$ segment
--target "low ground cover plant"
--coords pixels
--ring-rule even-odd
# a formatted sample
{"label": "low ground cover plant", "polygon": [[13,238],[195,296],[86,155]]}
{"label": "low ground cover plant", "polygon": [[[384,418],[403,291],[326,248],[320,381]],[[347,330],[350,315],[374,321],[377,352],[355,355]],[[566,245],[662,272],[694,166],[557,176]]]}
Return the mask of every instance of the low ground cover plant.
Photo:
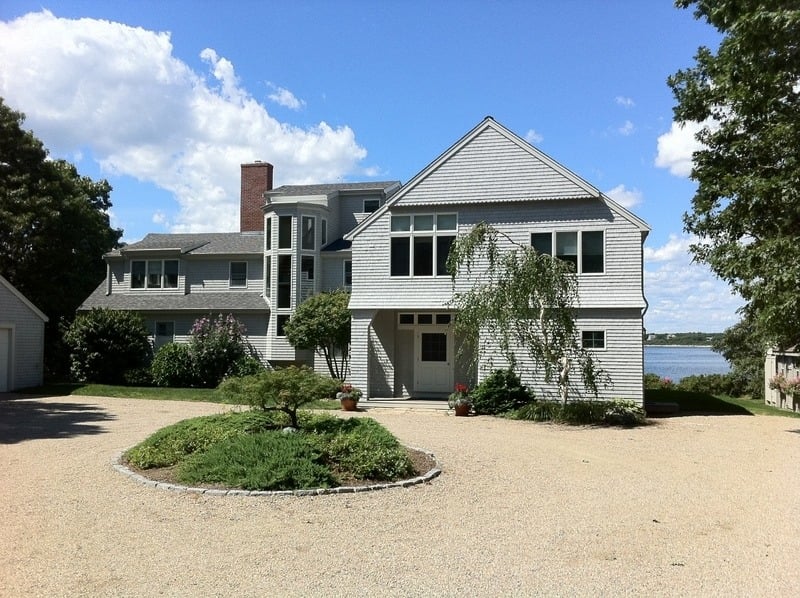
{"label": "low ground cover plant", "polygon": [[548,421],[576,425],[602,425],[631,427],[645,424],[646,416],[644,409],[634,402],[621,400],[605,401],[579,401],[569,401],[566,405],[555,401],[535,401],[513,412],[511,418],[535,421]]}
{"label": "low ground cover plant", "polygon": [[368,418],[339,419],[329,415],[301,412],[298,416],[300,427],[298,431],[287,434],[288,415],[282,412],[253,410],[184,420],[161,430],[125,453],[124,458],[133,467],[146,470],[156,467],[174,467],[177,481],[188,484],[216,484],[249,490],[286,490],[327,487],[356,483],[397,480],[413,475],[414,470],[406,450],[393,435],[375,421]]}

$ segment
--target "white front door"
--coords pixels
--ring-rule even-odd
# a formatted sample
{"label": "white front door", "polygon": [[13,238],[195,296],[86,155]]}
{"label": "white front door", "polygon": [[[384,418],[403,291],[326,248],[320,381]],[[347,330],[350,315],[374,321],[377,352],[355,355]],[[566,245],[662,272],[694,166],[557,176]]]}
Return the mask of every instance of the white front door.
{"label": "white front door", "polygon": [[415,378],[415,394],[419,396],[448,394],[452,391],[454,374],[453,343],[452,333],[447,326],[425,326],[416,328],[415,335],[415,362],[414,366]]}
{"label": "white front door", "polygon": [[11,378],[11,329],[5,328],[0,328],[0,392],[6,392],[10,390]]}

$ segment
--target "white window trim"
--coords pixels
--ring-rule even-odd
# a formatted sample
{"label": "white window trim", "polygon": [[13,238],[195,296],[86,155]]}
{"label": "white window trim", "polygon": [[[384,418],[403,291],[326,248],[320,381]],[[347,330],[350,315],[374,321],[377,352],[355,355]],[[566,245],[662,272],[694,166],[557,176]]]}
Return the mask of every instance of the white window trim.
{"label": "white window trim", "polygon": [[[228,282],[231,289],[247,289],[249,280],[249,263],[245,260],[231,260],[229,263],[229,278]],[[233,285],[233,274],[232,272],[234,263],[238,264],[243,263],[245,266],[245,276],[243,285]]]}
{"label": "white window trim", "polygon": [[[409,238],[409,275],[391,275],[391,249],[390,247],[389,274],[390,278],[398,279],[409,278],[431,279],[442,278],[450,278],[449,274],[445,273],[441,274],[437,273],[438,249],[437,239],[440,235],[444,237],[458,237],[458,212],[427,212],[403,214],[393,214],[390,218],[400,217],[407,217],[411,220],[409,230],[401,231],[391,231],[391,218],[390,220],[390,238]],[[414,242],[414,238],[432,238],[432,257],[433,275],[414,275]],[[414,231],[414,218],[418,216],[431,216],[433,220],[433,228],[429,230]],[[438,216],[456,216],[455,229],[438,230]]]}
{"label": "white window trim", "polygon": [[[362,212],[365,213],[371,213],[376,211],[380,209],[381,203],[380,199],[372,198],[367,198],[369,199],[364,199],[362,202]],[[377,206],[375,210],[367,211],[367,205],[366,207],[367,202],[377,202]]]}
{"label": "white window trim", "polygon": [[[300,218],[300,247],[301,251],[314,251],[317,247],[316,241],[317,237],[317,217],[313,215],[302,214]],[[309,219],[312,221],[313,233],[310,246],[306,247],[304,244],[305,228],[305,219]]]}
{"label": "white window trim", "polygon": [[[580,329],[580,339],[581,347],[589,351],[596,352],[605,352],[608,347],[608,334],[607,329],[603,328],[593,327],[588,327]],[[598,333],[598,332],[603,334],[603,348],[593,347],[585,347],[583,344],[583,335],[585,332]]]}
{"label": "white window trim", "polygon": [[[576,274],[589,277],[596,276],[604,276],[607,272],[608,256],[607,252],[606,235],[607,229],[601,228],[588,228],[584,229],[569,229],[531,230],[530,234],[551,234],[551,256],[557,259],[556,237],[557,233],[577,233],[577,263]],[[593,232],[598,232],[603,234],[603,270],[600,272],[582,272],[583,243],[583,233],[590,233]],[[530,237],[529,242],[532,246],[532,237]]]}
{"label": "white window trim", "polygon": [[[129,288],[134,291],[165,291],[169,292],[178,290],[180,286],[180,260],[176,259],[168,259],[131,259],[130,263],[129,282]],[[143,287],[133,287],[133,264],[137,262],[142,262],[145,264],[144,283]],[[166,273],[165,262],[176,262],[178,266],[176,285],[173,287],[166,287]],[[158,262],[161,264],[160,287],[149,286],[149,264]]]}
{"label": "white window trim", "polygon": [[[410,311],[402,311],[397,313],[397,327],[400,329],[413,329],[419,327],[437,327],[448,326],[453,323],[453,312],[431,311],[412,312]],[[419,323],[419,316],[421,315],[431,316],[431,323]],[[409,315],[413,316],[413,323],[405,323],[401,322],[401,316],[405,316]],[[441,323],[437,322],[438,316],[442,316],[445,315],[449,317],[450,321],[446,323]]]}
{"label": "white window trim", "polygon": [[[296,235],[295,226],[296,217],[290,214],[286,215],[279,215],[278,218],[276,248],[279,251],[292,251],[295,247],[295,243],[294,243]],[[290,222],[289,228],[290,234],[290,243],[288,247],[281,247],[280,244],[281,219],[288,218]]]}
{"label": "white window trim", "polygon": [[[342,286],[346,289],[350,289],[352,286],[352,260],[346,260],[348,259],[342,261]],[[346,264],[350,263],[351,275],[351,282],[348,284],[346,280]]]}

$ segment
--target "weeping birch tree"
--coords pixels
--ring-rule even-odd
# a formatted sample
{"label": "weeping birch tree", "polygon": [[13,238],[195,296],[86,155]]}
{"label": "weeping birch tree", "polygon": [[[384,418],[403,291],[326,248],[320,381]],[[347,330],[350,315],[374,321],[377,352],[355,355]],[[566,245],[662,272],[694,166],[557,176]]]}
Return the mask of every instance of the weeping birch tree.
{"label": "weeping birch tree", "polygon": [[467,340],[467,345],[476,348],[471,357],[473,369],[490,344],[497,347],[512,369],[519,369],[521,351],[529,358],[537,373],[547,384],[557,384],[559,399],[566,405],[572,392],[579,392],[580,387],[597,397],[599,384],[608,385],[608,377],[600,368],[590,352],[582,347],[576,324],[576,309],[578,302],[578,285],[573,266],[566,262],[535,251],[532,247],[519,244],[489,224],[479,223],[467,234],[458,236],[450,250],[447,265],[452,278],[454,293],[450,305],[457,310],[454,329]]}

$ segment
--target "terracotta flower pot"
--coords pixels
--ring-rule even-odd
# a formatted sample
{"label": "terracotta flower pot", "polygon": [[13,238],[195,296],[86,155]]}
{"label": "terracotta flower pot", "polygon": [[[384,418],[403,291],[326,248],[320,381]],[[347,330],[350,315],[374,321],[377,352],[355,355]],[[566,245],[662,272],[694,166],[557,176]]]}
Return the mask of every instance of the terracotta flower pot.
{"label": "terracotta flower pot", "polygon": [[341,398],[340,401],[342,408],[342,410],[347,411],[357,411],[357,401],[352,398]]}
{"label": "terracotta flower pot", "polygon": [[468,404],[459,404],[454,407],[456,417],[457,416],[465,417],[469,415],[470,407],[472,407]]}

